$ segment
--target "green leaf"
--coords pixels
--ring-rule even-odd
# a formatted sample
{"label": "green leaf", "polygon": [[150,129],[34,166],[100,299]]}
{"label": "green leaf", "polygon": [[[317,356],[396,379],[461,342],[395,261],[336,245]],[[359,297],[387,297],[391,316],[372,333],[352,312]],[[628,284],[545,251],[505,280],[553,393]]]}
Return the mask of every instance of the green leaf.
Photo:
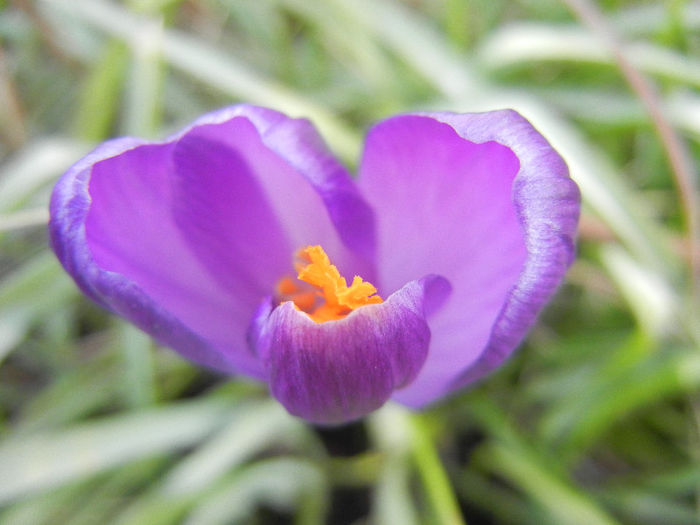
{"label": "green leaf", "polygon": [[0,502],[6,502],[96,474],[119,465],[160,454],[171,453],[196,444],[227,421],[225,415],[229,407],[223,402],[212,398],[200,401],[179,403],[171,406],[106,418],[101,421],[82,424],[62,431],[39,433],[29,436],[10,437],[0,444]]}
{"label": "green leaf", "polygon": [[289,510],[298,505],[308,505],[313,510],[303,521],[309,524],[321,524],[325,508],[325,487],[323,475],[315,465],[303,459],[291,458],[281,458],[258,462],[238,472],[231,481],[223,485],[210,496],[203,498],[184,521],[184,525],[229,525],[250,523],[250,517],[256,506],[263,503],[281,510]]}

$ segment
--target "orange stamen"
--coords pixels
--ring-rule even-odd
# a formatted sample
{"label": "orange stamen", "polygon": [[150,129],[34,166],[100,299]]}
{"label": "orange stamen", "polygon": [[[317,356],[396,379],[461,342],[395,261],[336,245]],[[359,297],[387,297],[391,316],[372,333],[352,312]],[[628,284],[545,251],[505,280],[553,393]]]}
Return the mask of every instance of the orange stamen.
{"label": "orange stamen", "polygon": [[290,277],[285,277],[277,283],[277,292],[279,296],[285,298],[285,300],[292,300],[298,308],[304,311],[309,311],[313,309],[316,302],[316,293],[305,287],[303,289],[299,282],[294,280]]}
{"label": "orange stamen", "polygon": [[294,281],[291,277],[285,277],[279,282],[277,286],[277,290],[280,295],[287,296],[291,295],[298,291],[299,287]]}
{"label": "orange stamen", "polygon": [[[299,280],[311,285],[320,290],[316,294],[305,290],[290,278],[284,278],[278,285],[279,294],[292,300],[299,309],[306,312],[317,323],[341,319],[353,310],[366,305],[383,303],[382,298],[376,294],[377,290],[371,283],[365,281],[359,276],[355,276],[350,287],[342,276],[336,266],[332,265],[324,250],[319,246],[309,246],[299,251],[297,255],[301,262],[296,265]],[[323,303],[314,309],[317,294],[323,299]]]}

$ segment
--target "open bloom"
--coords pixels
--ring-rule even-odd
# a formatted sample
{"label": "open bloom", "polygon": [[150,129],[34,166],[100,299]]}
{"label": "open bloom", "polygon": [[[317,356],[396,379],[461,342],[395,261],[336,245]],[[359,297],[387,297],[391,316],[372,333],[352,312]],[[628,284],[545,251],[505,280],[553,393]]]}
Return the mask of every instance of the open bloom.
{"label": "open bloom", "polygon": [[428,113],[396,116],[374,126],[366,140],[357,183],[328,151],[310,123],[263,108],[241,104],[206,115],[164,143],[125,138],[108,141],[71,167],[56,185],[52,196],[50,230],[53,250],[83,291],[100,305],[125,318],[192,361],[230,374],[241,374],[267,382],[273,395],[293,414],[315,422],[333,424],[361,417],[391,398],[410,407],[422,407],[482,377],[502,363],[515,348],[561,280],[574,256],[574,238],[579,212],[579,193],[562,159],[523,117],[511,110],[477,114]]}

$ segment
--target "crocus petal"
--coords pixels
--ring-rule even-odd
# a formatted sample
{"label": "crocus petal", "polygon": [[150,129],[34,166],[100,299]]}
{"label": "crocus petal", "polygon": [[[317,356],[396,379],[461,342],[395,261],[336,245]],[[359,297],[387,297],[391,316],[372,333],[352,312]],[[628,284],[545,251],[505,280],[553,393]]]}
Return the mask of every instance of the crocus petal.
{"label": "crocus petal", "polygon": [[480,378],[500,365],[511,353],[535,321],[537,315],[556,290],[576,255],[575,241],[579,218],[581,197],[578,186],[570,178],[566,163],[539,132],[523,117],[511,109],[487,114],[466,115],[464,119],[456,114],[434,114],[435,118],[453,126],[460,136],[479,142],[493,140],[509,147],[518,157],[521,167],[513,186],[513,198],[519,220],[523,228],[528,255],[525,265],[499,314],[486,347],[477,360],[449,386],[450,390],[458,389]]}
{"label": "crocus petal", "polygon": [[579,211],[579,193],[560,157],[528,122],[513,111],[460,115],[443,113],[394,117],[375,126],[367,138],[360,173],[360,187],[377,214],[379,290],[390,290],[429,271],[445,276],[454,287],[449,302],[429,320],[433,336],[428,357],[417,379],[393,398],[414,407],[425,405],[495,368],[510,354],[531,325],[539,309],[552,294],[574,256],[573,240]]}
{"label": "crocus petal", "polygon": [[374,220],[372,210],[363,199],[347,171],[328,150],[312,124],[304,119],[292,119],[276,111],[256,106],[239,105],[213,112],[198,119],[187,134],[223,144],[236,151],[256,175],[267,200],[277,216],[293,250],[310,245],[322,245],[342,273],[350,275],[359,274],[368,279],[373,278],[374,264]]}
{"label": "crocus petal", "polygon": [[439,276],[428,276],[420,280],[410,282],[381,304],[364,306],[352,312],[343,320],[315,323],[289,301],[275,308],[268,302],[251,324],[251,340],[266,368],[272,394],[293,414],[320,424],[335,424],[358,418],[380,407],[390,396],[394,390],[411,382],[420,369],[426,357],[430,336],[430,332],[424,316],[426,303],[433,307],[449,295],[449,284]]}
{"label": "crocus petal", "polygon": [[[60,261],[86,294],[103,306],[131,321],[163,343],[175,349],[190,360],[223,371],[240,369],[259,374],[259,364],[251,357],[232,356],[208,343],[196,330],[207,331],[208,323],[223,322],[230,299],[217,285],[189,252],[170,218],[165,199],[168,159],[172,149],[169,144],[151,145],[129,138],[107,142],[69,169],[56,186],[52,195],[50,230],[52,246]],[[112,210],[116,215],[102,214],[103,210]],[[111,183],[110,187],[102,187],[102,183]],[[195,318],[184,315],[188,310]]]}
{"label": "crocus petal", "polygon": [[273,111],[249,106],[237,106],[206,115],[189,128],[160,144],[127,139],[105,144],[66,172],[53,193],[51,225],[52,243],[62,263],[88,295],[194,361],[227,372],[238,372],[260,378],[263,371],[257,358],[249,351],[245,339],[248,324],[262,297],[271,292],[276,280],[291,272],[293,251],[306,243],[323,243],[337,262],[352,272],[370,269],[373,244],[371,209],[363,202],[344,169],[328,153],[317,133],[306,121],[295,121]]}
{"label": "crocus petal", "polygon": [[[267,200],[255,174],[237,151],[221,143],[200,136],[192,131],[176,142],[173,153],[174,169],[172,180],[172,208],[175,221],[190,249],[229,292],[237,296],[242,312],[229,312],[236,317],[250,315],[251,305],[255,305],[272,290],[282,274],[289,273],[294,247],[290,245],[283,229]],[[242,135],[255,132],[245,119],[236,119],[236,131]]]}

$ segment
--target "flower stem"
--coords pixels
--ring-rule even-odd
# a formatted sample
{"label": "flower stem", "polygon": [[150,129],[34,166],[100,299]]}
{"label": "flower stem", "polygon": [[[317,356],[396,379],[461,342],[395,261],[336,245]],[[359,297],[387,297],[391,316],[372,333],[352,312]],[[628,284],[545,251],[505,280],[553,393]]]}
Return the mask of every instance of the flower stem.
{"label": "flower stem", "polygon": [[466,525],[458,505],[456,497],[430,434],[425,418],[420,415],[413,415],[411,419],[413,435],[411,450],[414,462],[418,472],[429,504],[434,514],[434,523],[441,525]]}

